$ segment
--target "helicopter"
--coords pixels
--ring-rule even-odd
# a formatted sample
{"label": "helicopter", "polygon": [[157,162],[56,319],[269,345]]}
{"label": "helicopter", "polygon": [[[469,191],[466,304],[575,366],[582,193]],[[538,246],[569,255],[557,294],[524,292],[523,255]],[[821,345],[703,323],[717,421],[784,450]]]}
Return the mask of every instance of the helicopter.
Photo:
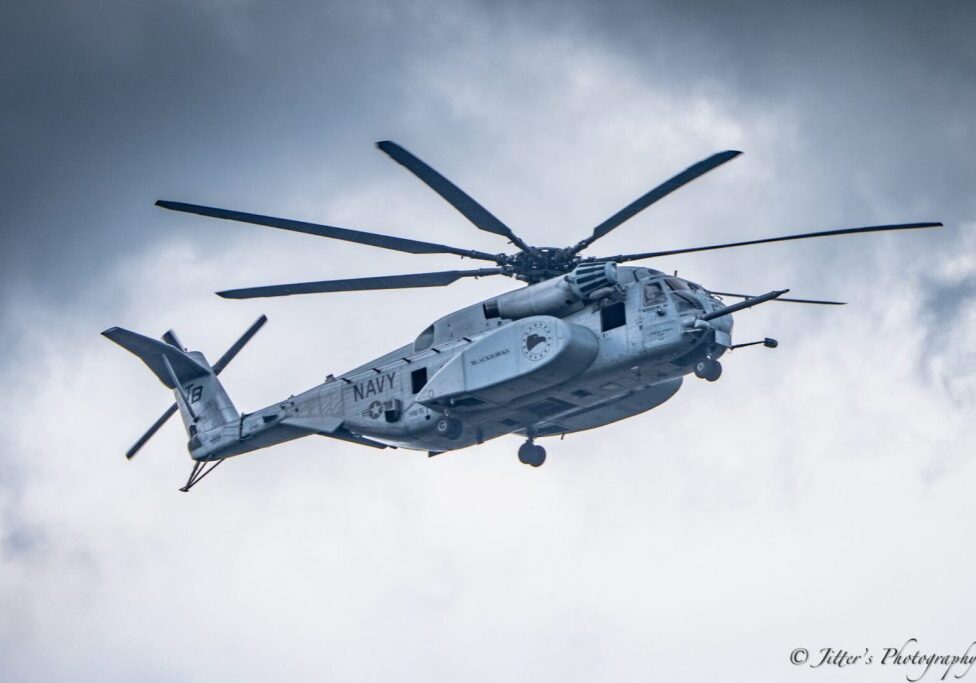
{"label": "helicopter", "polygon": [[844,305],[838,301],[786,298],[787,288],[757,295],[712,290],[690,280],[647,267],[620,264],[688,253],[810,238],[940,227],[940,221],[844,228],[686,248],[598,257],[581,254],[592,244],[662,198],[742,154],[733,150],[716,153],[661,183],[595,227],[590,235],[568,247],[533,247],[461,189],[416,156],[390,140],[376,146],[428,186],[480,230],[505,238],[518,251],[499,254],[345,228],[165,200],[155,204],[168,210],[310,234],[412,254],[449,254],[489,263],[493,267],[250,287],[216,292],[221,298],[240,299],[321,293],[446,286],[463,278],[506,276],[523,282],[525,286],[457,310],[436,320],[411,342],[298,394],[249,413],[238,412],[217,376],[268,320],[264,314],[212,365],[200,351],[188,351],[171,329],[158,340],[116,326],[101,333],[141,359],[175,397],[175,401],[125,454],[130,460],[174,413],[179,412],[186,428],[193,469],[181,491],[188,491],[228,458],[310,435],[319,435],[376,448],[405,448],[440,455],[513,433],[523,440],[517,451],[519,461],[534,468],[546,462],[546,449],[535,441],[601,427],[652,409],[674,397],[688,374],[712,383],[722,376],[721,357],[730,350],[757,345],[774,348],[779,344],[772,338],[736,344],[732,341],[733,313],[771,301],[821,305]]}

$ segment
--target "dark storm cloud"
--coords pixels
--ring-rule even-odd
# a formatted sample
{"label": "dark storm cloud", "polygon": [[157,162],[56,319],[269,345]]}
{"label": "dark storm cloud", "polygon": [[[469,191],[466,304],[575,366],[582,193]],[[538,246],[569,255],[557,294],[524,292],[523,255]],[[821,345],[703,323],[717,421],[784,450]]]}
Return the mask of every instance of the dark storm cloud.
{"label": "dark storm cloud", "polygon": [[[431,54],[457,39],[451,23],[493,31],[522,25],[547,26],[584,46],[597,44],[623,53],[656,81],[719,85],[733,102],[792,106],[803,129],[804,158],[795,161],[824,187],[824,218],[854,220],[940,218],[953,225],[974,214],[971,112],[976,111],[976,53],[969,36],[976,14],[970,3],[861,3],[669,2],[469,4],[446,12],[434,4],[357,4],[289,3],[286,8],[266,3],[121,2],[86,5],[71,3],[26,4],[7,9],[0,44],[0,87],[4,101],[0,138],[0,225],[3,231],[3,284],[64,296],[131,249],[173,231],[173,224],[150,204],[164,194],[191,200],[252,198],[269,188],[313,196],[322,189],[301,179],[327,167],[337,187],[361,175],[367,143],[383,134],[400,102],[402,70],[412,54]],[[209,239],[202,228],[194,238]]]}
{"label": "dark storm cloud", "polygon": [[[322,167],[325,150],[344,160],[346,145],[364,145],[382,128],[386,109],[397,101],[395,74],[409,49],[395,29],[395,11],[365,3],[351,7],[310,3],[273,4],[174,2],[78,3],[29,3],[6,8],[0,43],[0,89],[4,101],[0,137],[0,224],[3,230],[3,282],[70,295],[72,287],[91,277],[133,247],[158,238],[167,227],[150,203],[167,191],[198,200],[276,185],[276,176],[301,177],[302,171]],[[338,181],[357,172],[354,165],[335,174]]]}
{"label": "dark storm cloud", "polygon": [[[707,2],[685,3],[623,3],[590,10],[607,41],[614,40],[654,76],[665,73],[690,83],[712,80],[724,86],[736,101],[793,107],[802,128],[806,156],[795,161],[808,168],[835,193],[824,202],[863,213],[863,203],[891,201],[925,215],[933,212],[952,224],[973,216],[976,201],[971,190],[976,173],[972,151],[976,136],[972,116],[976,109],[976,49],[970,35],[976,23],[976,7],[966,2],[872,2],[839,3]],[[662,24],[667,27],[667,38],[661,35]]]}

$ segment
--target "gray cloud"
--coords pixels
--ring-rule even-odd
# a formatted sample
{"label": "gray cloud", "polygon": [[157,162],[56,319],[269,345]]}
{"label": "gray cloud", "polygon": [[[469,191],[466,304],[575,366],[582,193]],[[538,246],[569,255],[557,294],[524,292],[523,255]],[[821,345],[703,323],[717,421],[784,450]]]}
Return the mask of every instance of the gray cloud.
{"label": "gray cloud", "polygon": [[[283,175],[300,184],[303,173],[320,181],[325,167],[331,182],[341,184],[363,173],[350,149],[361,148],[383,130],[387,106],[395,106],[400,93],[388,89],[400,71],[399,58],[411,52],[392,29],[400,12],[365,3],[355,9],[305,2],[284,13],[269,5],[246,3],[112,3],[82,9],[65,2],[57,6],[17,8],[5,25],[2,82],[5,94],[2,214],[5,282],[63,297],[125,252],[175,230],[150,204],[163,193],[234,199],[268,190]],[[322,192],[322,188],[304,184],[304,193]],[[194,229],[194,238],[206,241],[207,237]]]}

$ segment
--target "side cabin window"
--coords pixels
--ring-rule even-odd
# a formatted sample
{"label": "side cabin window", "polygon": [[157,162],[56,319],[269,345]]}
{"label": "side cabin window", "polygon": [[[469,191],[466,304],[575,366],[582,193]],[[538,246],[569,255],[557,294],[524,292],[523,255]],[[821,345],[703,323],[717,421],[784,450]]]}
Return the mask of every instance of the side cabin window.
{"label": "side cabin window", "polygon": [[601,330],[604,332],[620,327],[626,324],[626,318],[624,302],[617,302],[601,309]]}
{"label": "side cabin window", "polygon": [[643,289],[643,306],[646,308],[665,304],[666,300],[666,296],[660,282],[655,280],[654,282],[645,283]]}
{"label": "side cabin window", "polygon": [[415,370],[411,372],[411,391],[414,395],[418,393],[428,381],[427,367],[423,367]]}
{"label": "side cabin window", "polygon": [[416,352],[428,349],[433,345],[434,337],[434,325],[432,324],[420,333],[420,334],[416,339],[414,343],[414,351]]}

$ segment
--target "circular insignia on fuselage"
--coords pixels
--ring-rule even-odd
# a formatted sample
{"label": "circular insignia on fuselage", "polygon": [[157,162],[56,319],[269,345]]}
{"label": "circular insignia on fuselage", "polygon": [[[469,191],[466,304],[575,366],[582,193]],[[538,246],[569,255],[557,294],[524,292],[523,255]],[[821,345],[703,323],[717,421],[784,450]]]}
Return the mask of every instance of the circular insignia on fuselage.
{"label": "circular insignia on fuselage", "polygon": [[546,321],[536,321],[529,324],[522,330],[521,341],[521,349],[524,356],[528,359],[532,361],[540,360],[546,356],[552,348],[553,336],[550,326]]}
{"label": "circular insignia on fuselage", "polygon": [[377,400],[373,400],[368,407],[365,412],[370,418],[375,419],[379,418],[383,412],[383,403]]}

